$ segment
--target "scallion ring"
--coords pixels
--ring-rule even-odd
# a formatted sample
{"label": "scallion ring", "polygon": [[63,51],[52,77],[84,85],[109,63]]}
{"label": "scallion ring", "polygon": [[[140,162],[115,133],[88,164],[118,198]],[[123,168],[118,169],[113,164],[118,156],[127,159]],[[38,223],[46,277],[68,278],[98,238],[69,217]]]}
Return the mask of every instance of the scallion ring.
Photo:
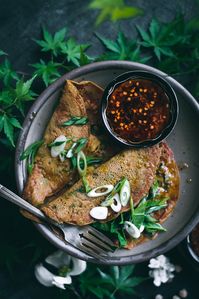
{"label": "scallion ring", "polygon": [[[108,194],[113,190],[114,186],[112,185],[104,185],[97,187],[93,189],[89,192],[87,194],[88,197],[96,197],[103,196]],[[100,193],[100,190],[102,190],[105,189],[105,191],[101,191]]]}
{"label": "scallion ring", "polygon": [[131,193],[130,192],[130,184],[128,180],[126,179],[120,191],[120,200],[123,207],[126,206],[130,198]]}
{"label": "scallion ring", "polygon": [[77,144],[76,142],[74,143],[73,144],[68,151],[66,155],[66,158],[70,158],[73,157],[74,154],[73,151]]}
{"label": "scallion ring", "polygon": [[[84,151],[80,151],[77,155],[77,167],[79,174],[81,177],[86,175],[87,167],[87,163],[85,154],[82,152]],[[83,162],[83,167],[81,162],[81,161]]]}

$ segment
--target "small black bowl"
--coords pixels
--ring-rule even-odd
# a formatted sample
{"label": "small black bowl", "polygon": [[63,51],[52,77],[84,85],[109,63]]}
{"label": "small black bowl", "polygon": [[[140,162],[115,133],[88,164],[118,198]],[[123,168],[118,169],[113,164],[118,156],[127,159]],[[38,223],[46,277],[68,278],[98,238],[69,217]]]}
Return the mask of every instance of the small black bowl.
{"label": "small black bowl", "polygon": [[[112,81],[108,85],[105,89],[103,95],[101,105],[101,113],[102,121],[106,129],[111,137],[116,141],[120,143],[120,145],[138,148],[151,146],[158,143],[167,137],[171,132],[176,124],[179,111],[179,109],[177,97],[173,89],[167,81],[161,77],[150,72],[146,71],[129,71],[117,77]],[[169,122],[165,128],[153,139],[148,139],[141,141],[130,141],[122,138],[114,132],[109,123],[107,117],[106,112],[109,99],[114,90],[121,84],[126,81],[132,79],[144,79],[153,82],[161,87],[167,96],[169,101],[170,109],[170,117]]]}

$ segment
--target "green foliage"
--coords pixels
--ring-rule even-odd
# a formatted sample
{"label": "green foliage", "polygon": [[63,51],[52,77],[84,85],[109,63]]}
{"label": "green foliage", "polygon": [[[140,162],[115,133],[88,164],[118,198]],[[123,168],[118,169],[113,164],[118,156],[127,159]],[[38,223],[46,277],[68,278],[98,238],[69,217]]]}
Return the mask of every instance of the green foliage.
{"label": "green foliage", "polygon": [[144,63],[149,60],[150,57],[141,57],[140,48],[141,47],[136,44],[136,40],[127,38],[126,37],[122,32],[119,32],[116,40],[114,41],[103,37],[98,34],[96,35],[98,38],[103,44],[108,51],[100,57],[99,56],[98,60],[127,60],[136,61],[142,63]]}
{"label": "green foliage", "polygon": [[41,58],[39,62],[31,65],[36,69],[34,73],[34,74],[42,78],[44,82],[46,87],[53,82],[58,78],[60,77],[60,74],[58,69],[61,65],[60,63],[52,62],[54,61],[44,62]]}
{"label": "green foliage", "polygon": [[83,295],[91,293],[93,299],[93,294],[97,298],[101,299],[105,298],[109,298],[114,299],[118,297],[118,295],[123,294],[130,295],[135,294],[135,287],[141,283],[146,279],[142,277],[138,277],[134,276],[134,271],[135,267],[133,264],[129,266],[123,266],[119,267],[117,266],[113,266],[109,267],[108,271],[105,271],[102,267],[94,270],[93,268],[89,269],[78,278],[78,282],[81,294]]}
{"label": "green foliage", "polygon": [[75,66],[80,66],[80,59],[81,51],[87,50],[86,49],[90,46],[85,44],[80,45],[76,43],[76,42],[73,38],[69,38],[66,42],[61,45],[61,53],[65,55],[68,62],[72,62]]}
{"label": "green foliage", "polygon": [[43,40],[36,40],[34,39],[36,43],[40,46],[41,46],[41,50],[44,52],[52,52],[53,55],[56,56],[59,54],[60,54],[61,46],[63,43],[65,38],[66,32],[66,28],[64,28],[54,34],[54,36],[49,33],[44,27],[43,29]]}
{"label": "green foliage", "polygon": [[[24,116],[26,102],[32,100],[35,94],[31,89],[32,82],[35,78],[35,76],[29,80],[25,81],[22,77],[20,78],[16,72],[12,70],[10,62],[6,58],[4,62],[0,67],[0,78],[2,78],[2,82],[4,86],[0,92],[0,132],[3,132],[5,137],[7,138],[12,146],[14,146],[14,140],[15,138],[14,133],[16,129],[21,129],[20,121],[21,121],[23,114]],[[22,115],[20,117],[19,113]]]}
{"label": "green foliage", "polygon": [[4,84],[7,86],[13,79],[15,80],[19,80],[17,79],[19,78],[17,73],[13,70],[12,69],[11,65],[8,59],[5,59],[3,63],[0,66],[0,79],[2,79]]}
{"label": "green foliage", "polygon": [[107,19],[111,20],[113,22],[120,21],[118,20],[132,18],[140,15],[144,12],[139,8],[133,6],[129,6],[125,4],[124,0],[92,0],[89,6],[90,9],[95,9],[100,10],[100,12],[96,20],[96,25],[99,25]]}

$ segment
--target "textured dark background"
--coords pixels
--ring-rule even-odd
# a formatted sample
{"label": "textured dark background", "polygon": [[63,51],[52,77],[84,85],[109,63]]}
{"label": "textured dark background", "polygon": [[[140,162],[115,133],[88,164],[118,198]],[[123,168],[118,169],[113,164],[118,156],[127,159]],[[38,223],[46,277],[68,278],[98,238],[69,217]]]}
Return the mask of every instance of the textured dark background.
{"label": "textured dark background", "polygon": [[[37,62],[40,54],[38,47],[32,40],[32,38],[40,38],[42,25],[45,25],[52,33],[63,27],[67,27],[70,35],[75,37],[79,41],[92,44],[92,49],[90,53],[94,55],[102,52],[101,46],[93,34],[94,31],[112,38],[116,36],[120,27],[129,36],[136,36],[135,23],[146,27],[153,16],[167,23],[179,12],[183,13],[188,20],[195,14],[197,7],[193,0],[143,0],[127,1],[127,3],[140,7],[144,10],[144,15],[131,20],[114,23],[107,21],[95,29],[95,21],[98,11],[92,11],[87,9],[89,1],[56,0],[16,0],[0,0],[0,48],[9,54],[9,57],[15,69],[26,73],[30,72],[30,68],[29,64]],[[54,249],[47,241],[42,238],[29,221],[22,218],[17,209],[2,199],[0,203],[0,209],[1,213],[0,222],[0,299],[38,299],[42,298],[55,299],[58,291],[54,288],[46,288],[39,285],[34,277],[34,262],[31,264],[33,252],[35,260],[42,250],[44,255],[50,248]],[[151,280],[145,283],[144,286],[139,288],[140,293],[144,299],[154,298],[155,294],[159,293],[163,294],[165,299],[169,299],[181,289],[186,288],[190,294],[188,298],[195,299],[199,298],[198,277],[198,272],[190,262],[188,256],[184,254],[183,243],[167,254],[173,263],[182,266],[182,272],[176,275],[172,283],[163,286],[159,288],[154,287]],[[13,168],[10,171],[10,176],[6,177],[1,173],[1,181],[14,190],[15,188]],[[147,262],[137,266],[137,271],[143,275],[147,275]],[[9,256],[14,257],[13,252],[16,253],[16,260],[11,262]],[[29,250],[24,246],[29,243]],[[67,294],[62,298],[68,298]]]}

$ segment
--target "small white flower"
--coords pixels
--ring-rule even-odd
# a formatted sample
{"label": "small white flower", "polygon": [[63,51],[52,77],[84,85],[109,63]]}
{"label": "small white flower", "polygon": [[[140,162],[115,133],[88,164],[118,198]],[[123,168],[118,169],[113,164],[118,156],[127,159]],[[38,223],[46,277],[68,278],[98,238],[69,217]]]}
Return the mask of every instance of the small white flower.
{"label": "small white flower", "polygon": [[65,285],[70,284],[72,283],[72,279],[71,276],[81,275],[80,274],[85,271],[86,267],[86,262],[70,256],[68,255],[64,252],[60,250],[59,250],[54,253],[46,258],[45,261],[46,263],[51,265],[58,269],[60,269],[64,267],[69,267],[71,263],[71,269],[68,268],[68,270],[64,275],[64,276],[55,275],[48,270],[42,263],[36,265],[35,268],[35,275],[38,281],[42,284],[47,287],[50,287],[55,286],[62,289],[65,289]]}
{"label": "small white flower", "polygon": [[174,276],[175,275],[171,272],[175,271],[175,267],[174,265],[170,263],[169,259],[165,256],[164,255],[160,255],[160,256],[150,259],[150,261],[148,267],[152,269],[152,270],[149,271],[149,276],[153,278],[154,278],[153,282],[156,287],[157,285],[157,287],[161,285],[161,283],[165,283],[172,279]]}

